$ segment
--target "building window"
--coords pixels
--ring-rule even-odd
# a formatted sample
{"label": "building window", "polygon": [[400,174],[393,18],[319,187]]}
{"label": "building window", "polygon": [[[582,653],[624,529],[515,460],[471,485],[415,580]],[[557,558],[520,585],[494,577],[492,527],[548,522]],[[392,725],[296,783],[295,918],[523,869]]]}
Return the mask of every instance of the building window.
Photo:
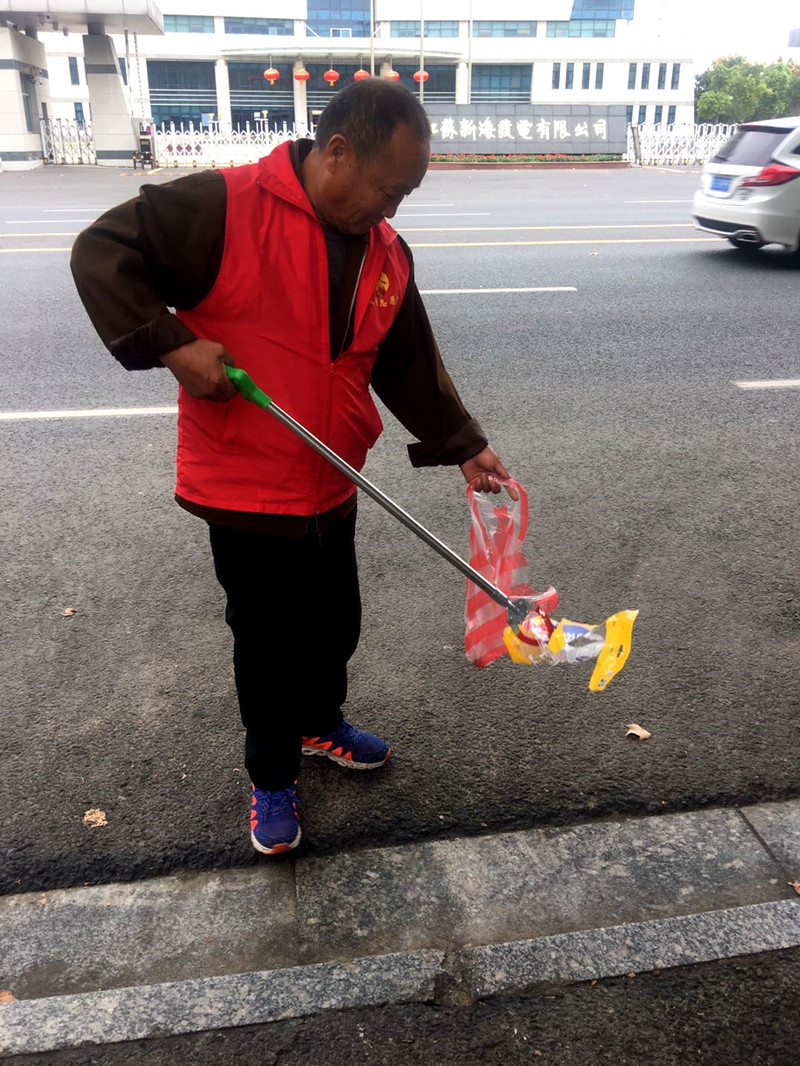
{"label": "building window", "polygon": [[186,61],[163,61],[147,60],[147,74],[150,87],[151,114],[156,125],[174,122],[176,126],[187,125],[191,122],[200,127],[202,113],[218,113],[214,62]]}
{"label": "building window", "polygon": [[68,59],[70,78],[71,85],[80,85],[80,80],[78,64],[78,58],[71,56]]}
{"label": "building window", "polygon": [[641,105],[638,107],[637,124],[640,125],[646,123],[646,115],[647,109],[646,105]]}
{"label": "building window", "polygon": [[590,88],[591,63],[584,63],[582,69],[582,77],[581,88],[585,90]]}
{"label": "building window", "polygon": [[519,65],[485,65],[473,65],[471,90],[473,102],[529,102],[531,87],[531,64]]}
{"label": "building window", "polygon": [[560,89],[561,71],[561,63],[558,62],[553,63],[552,80],[552,89]]}
{"label": "building window", "polygon": [[615,36],[615,22],[611,20],[577,19],[568,21],[547,21],[546,36],[554,38],[610,38]]}
{"label": "building window", "polygon": [[341,31],[347,27],[351,31],[348,36],[370,38],[370,0],[308,0],[306,23],[312,34],[324,37],[345,36]]}
{"label": "building window", "polygon": [[83,127],[85,123],[84,106],[82,102],[75,102],[74,105],[75,119],[78,126]]}
{"label": "building window", "polygon": [[641,88],[645,90],[649,89],[650,75],[650,63],[643,63],[642,67]]}
{"label": "building window", "polygon": [[294,21],[287,19],[253,18],[244,17],[224,17],[224,30],[226,34],[247,34],[292,36],[294,32]]}
{"label": "building window", "polygon": [[118,61],[120,73],[124,84],[128,85],[127,66],[126,59],[123,57],[119,57]]}
{"label": "building window", "polygon": [[666,63],[659,64],[658,81],[657,86],[660,91],[666,88],[667,67]]}
{"label": "building window", "polygon": [[593,0],[574,0],[571,14],[573,19],[609,19],[613,20],[622,19],[631,20],[634,16],[634,0]]}
{"label": "building window", "polygon": [[680,73],[681,63],[674,63],[672,68],[671,89],[676,91],[679,87]]}
{"label": "building window", "polygon": [[661,124],[663,112],[663,108],[660,104],[655,106],[654,120],[655,124]]}
{"label": "building window", "polygon": [[164,33],[214,33],[214,18],[210,16],[170,15],[163,15]]}
{"label": "building window", "polygon": [[[424,23],[424,37],[457,37],[459,33],[459,23],[455,21],[430,20]],[[390,36],[395,37],[420,37],[420,21],[406,20],[390,22]]]}
{"label": "building window", "polygon": [[636,85],[637,63],[629,63],[628,86],[628,90],[635,89]]}
{"label": "building window", "polygon": [[537,21],[494,21],[478,20],[473,22],[473,27],[472,31],[473,37],[537,37]]}
{"label": "building window", "polygon": [[19,73],[24,113],[28,133],[35,133],[33,109],[30,91],[28,87],[30,83],[26,81],[21,71]]}
{"label": "building window", "polygon": [[603,88],[604,72],[604,63],[599,62],[596,64],[595,79],[595,89],[599,90]]}
{"label": "building window", "polygon": [[633,106],[626,106],[626,121],[627,125],[631,125],[633,118]]}
{"label": "building window", "polygon": [[676,115],[676,106],[669,106],[668,111],[668,120],[667,118],[668,125],[674,124]]}
{"label": "building window", "polygon": [[352,27],[330,27],[330,37],[348,38],[352,37]]}
{"label": "building window", "polygon": [[574,63],[570,62],[566,64],[565,89],[569,90],[573,89],[574,75]]}
{"label": "building window", "polygon": [[458,37],[459,33],[459,25],[458,21],[429,20],[424,22],[424,33],[425,37],[437,37],[441,38],[448,37]]}

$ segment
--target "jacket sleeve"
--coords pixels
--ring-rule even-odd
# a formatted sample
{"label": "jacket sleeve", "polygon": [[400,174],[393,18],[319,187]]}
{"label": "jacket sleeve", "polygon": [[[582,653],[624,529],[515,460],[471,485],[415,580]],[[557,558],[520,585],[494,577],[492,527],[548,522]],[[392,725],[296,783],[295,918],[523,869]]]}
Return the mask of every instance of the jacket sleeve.
{"label": "jacket sleeve", "polygon": [[169,309],[194,307],[211,291],[219,271],[224,245],[227,196],[225,179],[218,171],[209,171],[170,182],[142,186],[138,196],[110,210],[79,235],[72,250],[71,269],[81,299],[103,343],[127,370],[160,367],[159,357],[197,338]]}
{"label": "jacket sleeve", "polygon": [[380,346],[372,374],[372,387],[391,412],[419,441],[408,446],[412,466],[460,465],[484,449],[489,444],[479,424],[466,410],[444,365],[414,278],[413,257],[405,242],[398,238],[409,261],[410,275],[403,303],[386,338]]}

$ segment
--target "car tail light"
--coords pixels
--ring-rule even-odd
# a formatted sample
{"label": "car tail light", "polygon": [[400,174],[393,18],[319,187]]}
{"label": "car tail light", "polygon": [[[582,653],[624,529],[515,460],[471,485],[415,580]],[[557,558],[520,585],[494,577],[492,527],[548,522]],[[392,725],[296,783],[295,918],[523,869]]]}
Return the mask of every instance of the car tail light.
{"label": "car tail light", "polygon": [[766,166],[756,175],[746,177],[741,180],[741,187],[753,187],[774,186],[786,183],[800,176],[800,170],[785,165],[773,163]]}

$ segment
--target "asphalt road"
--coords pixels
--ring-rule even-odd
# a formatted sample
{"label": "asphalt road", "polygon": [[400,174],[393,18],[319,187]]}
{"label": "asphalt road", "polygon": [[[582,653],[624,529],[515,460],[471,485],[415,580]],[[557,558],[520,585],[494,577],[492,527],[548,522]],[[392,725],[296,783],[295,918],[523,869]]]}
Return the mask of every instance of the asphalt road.
{"label": "asphalt road", "polygon": [[[741,391],[733,381],[798,377],[796,313],[797,262],[775,250],[751,260],[688,224],[696,172],[620,171],[433,172],[397,217],[397,225],[414,247],[420,289],[572,287],[574,292],[429,295],[426,302],[447,363],[467,404],[532,499],[528,550],[533,584],[557,586],[566,617],[595,623],[620,608],[640,608],[630,662],[605,694],[590,694],[586,668],[470,667],[462,655],[464,580],[371,502],[361,501],[359,538],[365,632],[352,666],[349,717],[390,737],[396,757],[376,774],[354,775],[311,759],[300,777],[305,853],[632,813],[798,796],[798,785],[797,408],[796,390]],[[155,416],[0,421],[2,565],[1,659],[0,891],[11,892],[254,862],[247,835],[248,799],[221,594],[213,579],[204,527],[173,504],[174,418]],[[142,173],[50,167],[27,174],[0,173],[0,319],[3,323],[0,412],[174,404],[176,391],[167,372],[124,373],[104,351],[76,298],[67,269],[72,234],[106,207],[134,193]],[[366,473],[456,550],[467,552],[468,516],[458,470],[413,471],[404,452],[409,435],[387,416],[386,432],[371,455]],[[321,600],[306,640],[312,669],[314,644],[336,621],[336,605]],[[638,722],[654,734],[645,744],[625,738],[627,722]],[[86,829],[85,811],[104,810],[108,825]]]}
{"label": "asphalt road", "polygon": [[223,1066],[248,1061],[264,1066],[472,1066],[571,1066],[600,1063],[629,1066],[790,1066],[800,1059],[800,1014],[797,1010],[800,952],[791,950],[667,971],[660,974],[648,973],[516,996],[499,997],[470,1006],[405,1005],[330,1013],[268,1025],[31,1056],[19,1056],[18,1066]]}

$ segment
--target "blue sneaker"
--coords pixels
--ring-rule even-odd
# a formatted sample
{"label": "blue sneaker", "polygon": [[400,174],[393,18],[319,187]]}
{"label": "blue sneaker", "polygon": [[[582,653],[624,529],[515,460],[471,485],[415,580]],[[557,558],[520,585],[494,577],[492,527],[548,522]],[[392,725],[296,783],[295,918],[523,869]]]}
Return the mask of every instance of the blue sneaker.
{"label": "blue sneaker", "polygon": [[390,745],[380,738],[356,727],[344,720],[337,730],[322,736],[302,737],[302,753],[306,755],[323,755],[348,769],[372,769],[383,765],[391,755]]}
{"label": "blue sneaker", "polygon": [[263,854],[272,855],[281,853],[295,848],[301,840],[301,832],[297,811],[297,783],[286,789],[278,790],[264,790],[252,785],[251,826],[251,840],[255,849]]}

